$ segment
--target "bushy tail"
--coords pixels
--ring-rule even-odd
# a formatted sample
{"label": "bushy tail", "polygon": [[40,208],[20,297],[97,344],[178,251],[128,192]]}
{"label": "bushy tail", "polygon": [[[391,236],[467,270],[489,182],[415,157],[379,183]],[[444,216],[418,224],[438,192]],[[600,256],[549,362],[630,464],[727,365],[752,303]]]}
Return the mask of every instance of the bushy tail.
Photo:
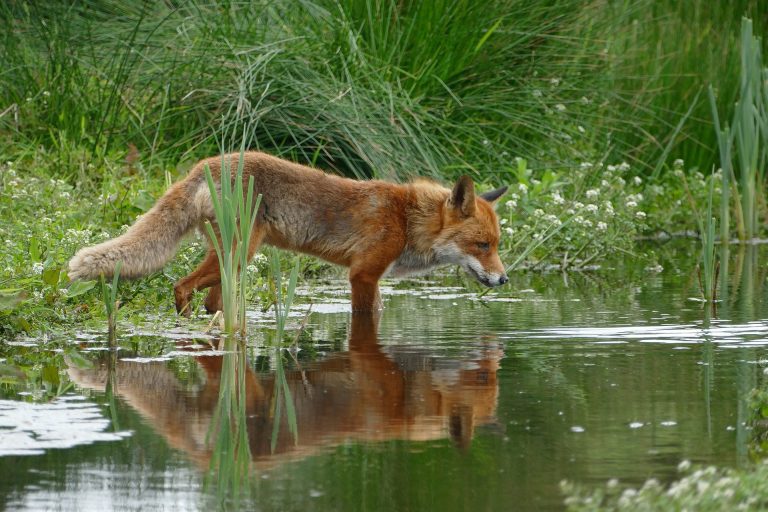
{"label": "bushy tail", "polygon": [[85,280],[98,278],[102,274],[106,277],[111,277],[118,262],[122,262],[120,273],[120,277],[131,278],[141,277],[158,270],[175,255],[181,238],[200,223],[204,217],[210,217],[211,203],[207,183],[198,176],[191,175],[170,188],[149,211],[138,219],[125,234],[100,244],[82,249],[70,260],[68,274],[71,279]]}

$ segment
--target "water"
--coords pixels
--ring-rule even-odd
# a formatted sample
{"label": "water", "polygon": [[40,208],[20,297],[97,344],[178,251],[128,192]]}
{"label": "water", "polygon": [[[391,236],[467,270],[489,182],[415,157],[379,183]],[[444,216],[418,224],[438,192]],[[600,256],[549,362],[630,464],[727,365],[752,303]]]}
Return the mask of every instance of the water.
{"label": "water", "polygon": [[[245,354],[214,352],[219,341],[196,326],[122,326],[121,351],[110,356],[100,332],[2,344],[0,357],[0,465],[0,506],[10,510],[194,510],[220,507],[271,510],[561,510],[560,480],[566,479],[591,487],[616,477],[624,484],[638,484],[650,477],[671,481],[681,460],[735,467],[748,463],[750,438],[745,397],[763,381],[768,361],[768,324],[763,247],[733,253],[728,266],[727,298],[710,319],[699,302],[697,278],[686,246],[678,251],[667,246],[657,250],[664,272],[654,273],[632,264],[594,274],[517,274],[506,296],[486,295],[482,301],[457,280],[419,281],[405,288],[390,282],[380,322],[350,316],[345,283],[309,285],[302,293],[315,301],[296,353],[269,348],[274,332],[270,316],[251,313],[253,337]],[[244,471],[227,460],[243,448],[249,452],[247,473],[237,492],[233,491]],[[232,407],[230,436],[216,435],[221,405]],[[286,392],[295,407],[296,437],[289,429]],[[233,389],[241,384],[248,398],[239,406]],[[307,304],[291,320],[296,328],[306,314]],[[33,376],[20,382],[20,371]]]}

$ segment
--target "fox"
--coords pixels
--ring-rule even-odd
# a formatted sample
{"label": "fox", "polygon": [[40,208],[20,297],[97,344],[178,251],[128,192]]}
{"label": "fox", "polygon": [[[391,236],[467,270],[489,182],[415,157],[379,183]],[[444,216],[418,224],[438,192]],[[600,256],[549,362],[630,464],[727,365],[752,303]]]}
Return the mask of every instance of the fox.
{"label": "fox", "polygon": [[122,235],[94,246],[80,249],[68,263],[68,274],[71,280],[88,280],[113,276],[117,264],[121,261],[120,278],[136,279],[159,270],[174,256],[182,239],[194,229],[200,230],[208,241],[207,253],[197,268],[174,284],[175,308],[180,315],[191,316],[190,304],[195,292],[209,289],[204,304],[207,312],[212,313],[222,309],[220,270],[216,250],[204,224],[210,222],[218,238],[212,196],[204,173],[208,168],[218,188],[223,165],[233,169],[242,164],[245,189],[252,176],[255,194],[261,197],[247,252],[249,261],[262,244],[311,255],[348,268],[352,312],[373,312],[382,308],[378,284],[382,277],[400,277],[425,273],[439,266],[455,264],[480,283],[488,287],[497,287],[509,281],[498,251],[500,228],[495,206],[507,186],[477,195],[471,176],[460,176],[451,189],[424,178],[401,184],[378,180],[354,180],[289,161],[261,152],[249,151],[207,158],[195,164],[186,177],[172,185],[163,196]]}

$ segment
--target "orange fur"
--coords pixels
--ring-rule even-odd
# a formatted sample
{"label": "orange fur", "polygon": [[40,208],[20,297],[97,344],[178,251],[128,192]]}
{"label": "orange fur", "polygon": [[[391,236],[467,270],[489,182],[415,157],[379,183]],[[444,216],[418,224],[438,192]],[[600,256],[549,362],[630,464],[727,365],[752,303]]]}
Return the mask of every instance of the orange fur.
{"label": "orange fur", "polygon": [[[451,190],[432,182],[421,180],[408,184],[395,184],[376,180],[360,181],[343,178],[257,152],[242,154],[244,181],[253,176],[256,193],[263,195],[249,250],[251,257],[262,243],[313,255],[349,268],[353,311],[372,311],[380,306],[378,282],[384,274],[399,276],[425,271],[442,264],[458,264],[483,284],[494,287],[507,281],[497,250],[500,229],[492,204],[506,188],[476,197],[471,178],[463,176]],[[181,238],[194,228],[202,228],[206,220],[214,223],[210,194],[204,175],[205,166],[209,167],[215,180],[219,179],[223,163],[235,168],[241,155],[231,154],[204,160],[196,165],[186,178],[172,186],[166,194],[122,236],[98,245],[80,250],[69,263],[69,276],[74,279],[92,279],[102,275],[111,276],[118,261],[122,262],[121,277],[135,278],[160,269],[174,254]],[[177,311],[190,315],[188,305],[194,291],[211,288],[206,304],[208,311],[220,308],[220,277],[215,251],[211,250],[196,270],[174,285]]]}

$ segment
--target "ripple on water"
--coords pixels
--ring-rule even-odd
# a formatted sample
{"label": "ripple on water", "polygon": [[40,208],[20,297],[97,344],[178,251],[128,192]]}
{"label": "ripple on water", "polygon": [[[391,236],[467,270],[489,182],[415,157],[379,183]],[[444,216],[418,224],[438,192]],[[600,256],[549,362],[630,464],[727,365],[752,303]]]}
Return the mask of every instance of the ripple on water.
{"label": "ripple on water", "polygon": [[49,403],[38,404],[11,400],[0,400],[0,456],[39,455],[50,449],[63,449],[105,441],[119,441],[131,435],[129,431],[107,432],[111,422],[102,415],[100,408],[94,403],[86,401],[83,397],[75,395],[65,395]]}

